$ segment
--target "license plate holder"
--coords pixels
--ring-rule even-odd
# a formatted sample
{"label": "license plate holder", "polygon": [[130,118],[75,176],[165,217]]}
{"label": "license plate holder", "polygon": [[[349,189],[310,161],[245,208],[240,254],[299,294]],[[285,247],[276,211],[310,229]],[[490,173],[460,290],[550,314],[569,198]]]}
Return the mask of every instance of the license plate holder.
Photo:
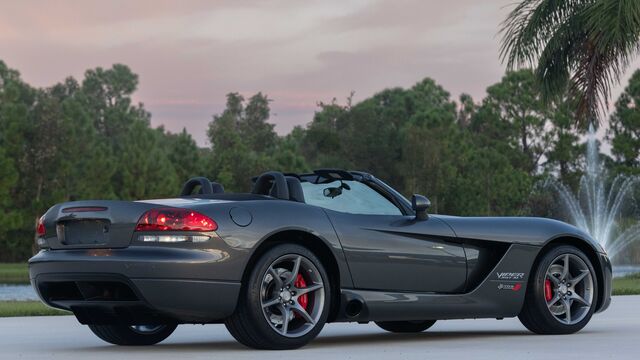
{"label": "license plate holder", "polygon": [[58,237],[63,245],[103,245],[108,243],[110,223],[109,221],[100,219],[83,219],[63,222],[58,224]]}

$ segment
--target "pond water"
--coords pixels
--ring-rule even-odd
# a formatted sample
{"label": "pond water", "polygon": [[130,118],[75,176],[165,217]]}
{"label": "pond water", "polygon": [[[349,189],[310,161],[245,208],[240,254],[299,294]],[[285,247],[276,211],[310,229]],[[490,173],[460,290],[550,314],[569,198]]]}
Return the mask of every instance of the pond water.
{"label": "pond water", "polygon": [[621,277],[633,274],[640,273],[640,265],[618,265],[613,267],[613,274],[614,278],[617,277]]}
{"label": "pond water", "polygon": [[0,301],[9,301],[14,300],[21,301],[34,300],[38,300],[37,294],[31,285],[24,284],[0,284]]}

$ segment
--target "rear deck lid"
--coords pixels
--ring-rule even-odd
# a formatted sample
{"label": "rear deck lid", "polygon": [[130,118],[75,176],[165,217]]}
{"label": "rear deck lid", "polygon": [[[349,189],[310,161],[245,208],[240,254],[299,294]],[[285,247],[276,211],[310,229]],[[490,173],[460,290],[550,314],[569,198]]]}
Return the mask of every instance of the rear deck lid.
{"label": "rear deck lid", "polygon": [[98,201],[83,201],[63,203],[52,207],[45,215],[43,219],[46,231],[46,240],[51,249],[86,248],[121,248],[126,247],[130,244],[137,222],[142,214],[148,210],[158,206],[154,204],[125,201],[115,201],[102,200]]}

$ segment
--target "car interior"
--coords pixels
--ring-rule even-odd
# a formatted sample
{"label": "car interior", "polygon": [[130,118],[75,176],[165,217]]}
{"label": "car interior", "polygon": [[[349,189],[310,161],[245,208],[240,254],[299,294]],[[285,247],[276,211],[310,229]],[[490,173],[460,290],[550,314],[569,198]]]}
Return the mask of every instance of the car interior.
{"label": "car interior", "polygon": [[[271,199],[287,200],[305,203],[305,198],[301,182],[309,182],[317,184],[328,183],[338,180],[354,180],[354,176],[350,173],[343,170],[327,169],[320,169],[308,174],[302,174],[284,173],[276,171],[269,171],[252,178],[253,186],[250,193],[225,193],[224,188],[220,183],[211,181],[205,177],[195,177],[188,180],[183,186],[180,197],[201,198],[242,200]],[[348,185],[344,184],[344,186],[337,188],[331,188],[331,195],[335,196],[335,192],[344,189],[348,189]]]}

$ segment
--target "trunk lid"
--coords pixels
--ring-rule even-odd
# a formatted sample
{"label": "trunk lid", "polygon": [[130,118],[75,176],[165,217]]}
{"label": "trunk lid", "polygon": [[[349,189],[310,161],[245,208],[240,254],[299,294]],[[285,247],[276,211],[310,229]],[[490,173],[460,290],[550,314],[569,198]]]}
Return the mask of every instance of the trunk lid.
{"label": "trunk lid", "polygon": [[43,220],[46,231],[45,237],[51,249],[94,248],[121,248],[129,246],[137,223],[142,214],[159,205],[139,202],[99,200],[100,201],[81,201],[58,204],[50,209],[45,215]]}

